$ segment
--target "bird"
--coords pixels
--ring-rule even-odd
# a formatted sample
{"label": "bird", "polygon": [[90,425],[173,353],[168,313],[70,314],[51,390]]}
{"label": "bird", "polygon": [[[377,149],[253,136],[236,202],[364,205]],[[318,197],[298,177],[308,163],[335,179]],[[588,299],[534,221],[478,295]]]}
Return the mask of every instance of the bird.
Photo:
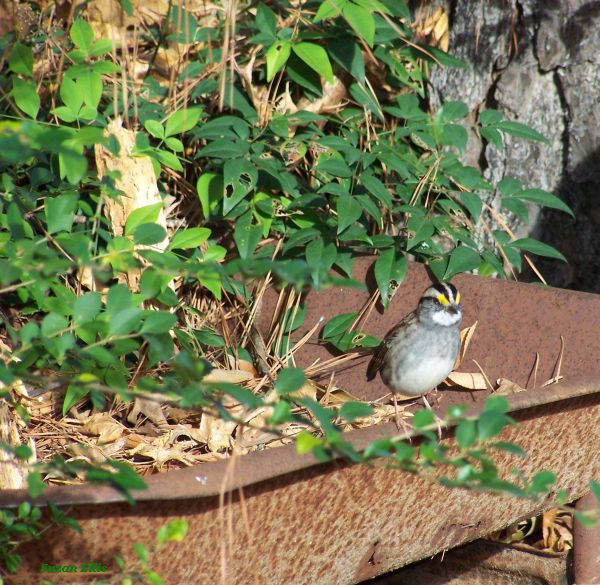
{"label": "bird", "polygon": [[[391,328],[373,354],[367,368],[367,380],[371,381],[379,372],[382,380],[392,393],[397,428],[400,429],[397,400],[397,394],[422,397],[426,407],[431,409],[425,395],[437,387],[451,372],[457,360],[460,349],[460,325],[462,317],[461,297],[456,287],[450,283],[437,283],[428,287],[420,298],[417,308],[407,315]],[[438,434],[442,433],[438,423]]]}

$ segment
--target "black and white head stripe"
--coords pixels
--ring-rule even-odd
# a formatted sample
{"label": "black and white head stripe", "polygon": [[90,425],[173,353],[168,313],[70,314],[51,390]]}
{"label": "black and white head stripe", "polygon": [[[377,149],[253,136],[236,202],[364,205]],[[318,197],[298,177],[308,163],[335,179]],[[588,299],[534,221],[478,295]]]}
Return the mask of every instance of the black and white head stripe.
{"label": "black and white head stripe", "polygon": [[441,304],[445,306],[448,305],[456,305],[460,303],[460,294],[454,285],[450,283],[437,283],[428,288],[424,293],[422,297],[423,299],[430,298],[437,300]]}

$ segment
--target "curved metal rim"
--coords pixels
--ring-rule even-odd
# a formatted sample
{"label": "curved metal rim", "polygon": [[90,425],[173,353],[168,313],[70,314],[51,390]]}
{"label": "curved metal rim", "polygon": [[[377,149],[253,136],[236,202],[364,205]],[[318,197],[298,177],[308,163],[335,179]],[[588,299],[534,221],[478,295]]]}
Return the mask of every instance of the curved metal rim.
{"label": "curved metal rim", "polygon": [[[257,452],[212,463],[204,463],[188,468],[175,470],[151,476],[146,481],[149,489],[132,492],[136,501],[173,500],[217,496],[223,492],[270,480],[290,473],[330,463],[319,462],[310,455],[298,455],[293,444],[278,448]],[[103,504],[126,501],[123,495],[112,487],[85,485],[55,486],[48,488],[42,497],[31,501],[25,489],[0,491],[0,506],[15,507],[27,499],[38,505],[45,505],[48,500],[58,505]],[[511,414],[519,413],[531,408],[550,404],[600,392],[600,375],[595,375],[506,396]],[[358,449],[363,449],[374,440],[396,435],[396,424],[390,422],[345,433],[345,437]],[[478,415],[483,409],[483,403],[478,403],[468,410],[468,415]],[[447,437],[453,425],[449,425],[443,434]],[[412,437],[420,436],[415,432]]]}

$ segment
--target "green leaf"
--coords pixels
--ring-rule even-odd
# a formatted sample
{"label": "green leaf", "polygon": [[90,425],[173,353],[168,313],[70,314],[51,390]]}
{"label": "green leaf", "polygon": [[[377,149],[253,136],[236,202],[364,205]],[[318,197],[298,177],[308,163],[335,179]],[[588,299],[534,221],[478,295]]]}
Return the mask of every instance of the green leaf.
{"label": "green leaf", "polygon": [[475,421],[471,420],[465,420],[456,427],[455,436],[460,448],[464,450],[472,446],[475,442],[477,438],[477,426]]}
{"label": "green leaf", "polygon": [[530,483],[527,488],[527,493],[539,494],[540,493],[547,493],[555,482],[557,478],[555,474],[549,471],[540,471],[534,475]]}
{"label": "green leaf", "polygon": [[492,109],[488,109],[481,111],[479,116],[481,124],[485,126],[497,124],[497,123],[502,121],[502,114],[498,110]]}
{"label": "green leaf", "polygon": [[495,410],[483,411],[477,422],[478,436],[481,441],[484,441],[498,435],[512,420],[504,414]]}
{"label": "green leaf", "polygon": [[66,317],[57,313],[48,313],[44,318],[42,322],[41,328],[41,332],[42,336],[47,337],[53,336],[64,331],[68,328],[68,323]]}
{"label": "green leaf", "polygon": [[333,71],[327,53],[323,47],[314,43],[302,42],[301,43],[293,45],[292,49],[297,56],[320,75],[324,77],[329,83],[333,83]]}
{"label": "green leaf", "polygon": [[[113,45],[113,41],[110,39],[99,39],[98,41],[94,42],[91,48],[89,55],[93,57],[98,57],[104,55],[112,51]],[[110,63],[106,61],[100,61],[102,65],[98,70],[94,65],[94,71],[101,73],[100,69],[103,69],[106,64],[110,65],[110,72],[114,72],[117,67],[116,64]],[[109,71],[105,71],[106,74]]]}
{"label": "green leaf", "polygon": [[102,302],[101,295],[95,291],[88,292],[81,296],[77,297],[73,306],[72,320],[75,325],[79,325],[86,322],[93,321],[99,313],[101,308]]}
{"label": "green leaf", "polygon": [[206,241],[211,234],[211,230],[209,228],[199,227],[189,228],[181,230],[175,233],[171,239],[169,247],[170,250],[179,249],[184,249],[197,248]]}
{"label": "green leaf", "polygon": [[33,451],[29,446],[24,444],[19,444],[14,449],[14,453],[17,458],[23,460],[27,460],[33,457]]}
{"label": "green leaf", "polygon": [[8,63],[11,71],[16,74],[21,74],[27,76],[33,76],[33,54],[31,48],[17,41],[13,46],[11,52]]}
{"label": "green leaf", "polygon": [[366,403],[355,401],[349,401],[342,405],[339,411],[339,416],[348,422],[352,422],[359,418],[371,416],[374,411],[373,407]]}
{"label": "green leaf", "polygon": [[223,197],[223,182],[222,177],[213,173],[204,173],[198,178],[196,188],[200,201],[204,218],[208,219],[215,213]]}
{"label": "green leaf", "polygon": [[87,395],[90,391],[90,389],[83,386],[76,385],[70,384],[67,388],[63,402],[62,413],[63,417],[66,416],[70,409]]}
{"label": "green leaf", "polygon": [[524,200],[533,202],[539,205],[560,210],[574,217],[574,214],[570,207],[559,198],[550,192],[540,189],[527,189],[514,194],[513,197]]}
{"label": "green leaf", "polygon": [[450,101],[443,104],[441,108],[437,112],[436,116],[440,121],[449,122],[464,118],[468,115],[469,111],[465,103],[458,101]]}
{"label": "green leaf", "polygon": [[356,312],[347,313],[338,315],[330,319],[323,328],[322,339],[327,340],[346,332],[359,314]]}
{"label": "green leaf", "polygon": [[323,439],[316,437],[307,431],[301,431],[296,437],[296,449],[298,454],[302,455],[310,452],[317,447],[323,445]]}
{"label": "green leaf", "polygon": [[415,448],[410,445],[404,441],[394,441],[393,445],[396,452],[395,458],[399,461],[403,462],[412,459],[416,453]]}
{"label": "green leaf", "polygon": [[270,82],[273,78],[284,66],[290,56],[292,47],[290,41],[283,41],[279,40],[270,47],[265,56],[267,68],[267,82]]}
{"label": "green leaf", "polygon": [[[121,73],[123,69],[116,64],[110,61],[99,61],[92,64],[92,70],[96,73],[103,75],[109,75],[115,73]],[[95,42],[91,55],[94,55],[96,48],[97,44],[102,43],[102,40]],[[112,48],[112,42],[110,41]]]}
{"label": "green leaf", "polygon": [[182,142],[178,139],[173,137],[167,137],[165,140],[165,145],[170,149],[176,152],[183,152],[184,150],[184,146]]}
{"label": "green leaf", "polygon": [[315,24],[323,20],[339,16],[342,12],[342,8],[347,1],[348,0],[322,0],[321,4],[313,20]]}
{"label": "green leaf", "polygon": [[356,79],[359,83],[364,84],[365,80],[365,70],[364,59],[359,44],[353,38],[346,37],[339,39],[333,39],[328,42],[327,50],[333,59]]}
{"label": "green leaf", "polygon": [[183,541],[187,534],[189,526],[187,520],[178,519],[174,519],[161,526],[157,532],[157,544],[161,545],[168,541],[173,542],[179,542]]}
{"label": "green leaf", "polygon": [[280,371],[274,386],[278,394],[281,395],[288,394],[301,388],[306,380],[306,376],[303,370],[295,367],[285,368]]}
{"label": "green leaf", "polygon": [[412,420],[413,428],[416,430],[421,430],[429,427],[434,424],[435,420],[434,413],[430,410],[420,409],[415,412]]}
{"label": "green leaf", "polygon": [[48,233],[53,234],[62,231],[70,231],[72,226],[74,214],[78,207],[79,199],[77,192],[65,192],[62,194],[54,197],[48,196],[44,202],[44,209]]}
{"label": "green leaf", "polygon": [[343,5],[342,13],[344,17],[357,34],[360,37],[371,47],[373,47],[375,31],[375,23],[373,15],[369,10],[350,1],[348,1]]}
{"label": "green leaf", "polygon": [[136,307],[133,307],[124,309],[116,314],[109,322],[108,333],[109,337],[116,337],[129,334],[133,331],[139,329],[139,326],[143,318],[144,312],[143,310]]}
{"label": "green leaf", "polygon": [[111,286],[108,293],[106,303],[106,311],[108,316],[112,319],[114,319],[118,313],[124,309],[129,308],[133,306],[133,295],[126,285],[122,284],[116,284]]}
{"label": "green leaf", "polygon": [[90,25],[85,20],[78,18],[72,24],[69,35],[74,44],[84,53],[84,57],[88,55],[92,47],[93,41],[93,31]]}
{"label": "green leaf", "polygon": [[567,262],[566,258],[557,250],[553,247],[531,238],[523,238],[511,242],[508,246],[519,249],[523,251],[545,257],[553,258]]}
{"label": "green leaf", "polygon": [[460,245],[452,251],[448,265],[444,276],[444,280],[448,280],[458,273],[466,272],[477,268],[481,262],[480,254],[471,248],[464,245]]}
{"label": "green leaf", "polygon": [[467,192],[461,192],[460,197],[467,210],[471,216],[474,221],[478,221],[481,215],[483,204],[480,196],[473,193]]}
{"label": "green leaf", "polygon": [[151,246],[163,242],[167,236],[165,229],[161,226],[155,223],[145,223],[136,227],[133,234],[134,242],[138,245]]}
{"label": "green leaf", "polygon": [[191,108],[183,108],[175,112],[167,119],[165,129],[165,136],[172,136],[176,134],[180,134],[188,131],[192,129],[197,125],[202,113],[202,108],[198,107],[193,107]]}
{"label": "green leaf", "polygon": [[75,81],[71,77],[65,76],[61,83],[59,94],[63,102],[75,117],[77,117],[83,103],[84,97],[82,92]]}
{"label": "green leaf", "polygon": [[360,218],[362,214],[362,208],[359,202],[353,197],[349,195],[344,195],[337,198],[336,209],[338,216],[337,234],[340,234],[347,228]]}
{"label": "green leaf", "polygon": [[292,420],[292,414],[291,405],[287,401],[281,400],[274,405],[273,412],[269,420],[270,424],[277,425],[287,422]]}
{"label": "green leaf", "polygon": [[162,165],[174,170],[179,171],[183,171],[183,167],[178,157],[174,153],[170,152],[160,149],[155,149],[154,152],[158,160]]}
{"label": "green leaf", "polygon": [[220,389],[248,407],[254,409],[264,406],[264,401],[261,396],[258,395],[247,389],[235,384],[225,383],[214,384],[215,387]]}
{"label": "green leaf", "polygon": [[526,125],[518,122],[504,120],[495,124],[495,127],[504,132],[513,136],[529,140],[542,142],[548,144],[548,140],[543,135]]}
{"label": "green leaf", "polygon": [[256,11],[255,28],[272,39],[274,41],[276,36],[277,28],[277,16],[270,8],[261,2],[258,6]]}
{"label": "green leaf", "polygon": [[507,413],[509,409],[509,405],[508,401],[505,396],[490,396],[485,400],[484,405],[484,411],[487,412],[494,411],[502,413]]}
{"label": "green leaf", "polygon": [[252,255],[262,238],[262,226],[251,223],[253,218],[252,213],[249,211],[237,220],[234,231],[234,239],[240,255],[241,259],[249,259]]}
{"label": "green leaf", "polygon": [[501,133],[497,129],[490,127],[482,127],[480,130],[481,134],[485,139],[496,147],[498,151],[502,153],[504,148],[503,140]]}
{"label": "green leaf", "polygon": [[237,140],[219,140],[210,143],[206,146],[198,151],[197,156],[202,157],[220,158],[227,159],[232,159],[245,156],[249,149],[249,144],[247,141]]}
{"label": "green leaf", "polygon": [[328,440],[334,440],[338,439],[340,434],[338,429],[334,426],[333,421],[336,415],[336,411],[337,410],[325,407],[315,400],[307,396],[304,396],[298,400],[298,402],[308,408],[315,417],[319,423]]}
{"label": "green leaf", "polygon": [[43,482],[42,477],[40,472],[35,471],[31,471],[27,476],[27,485],[28,493],[31,498],[36,498],[42,495],[47,488],[49,486]]}
{"label": "green leaf", "polygon": [[[98,106],[102,95],[103,85],[101,75],[89,69],[85,69],[77,78],[77,86],[81,93],[85,104],[86,104],[95,111]],[[95,115],[90,116],[84,116],[90,119],[94,119]],[[80,116],[84,117],[83,111]]]}
{"label": "green leaf", "polygon": [[353,177],[353,171],[344,161],[338,158],[330,158],[320,157],[315,170],[330,174],[337,177],[348,178]]}
{"label": "green leaf", "polygon": [[132,211],[127,218],[125,228],[125,235],[132,235],[137,227],[146,223],[154,223],[158,218],[161,210],[163,206],[161,202],[152,204],[138,208]]}
{"label": "green leaf", "polygon": [[66,177],[69,182],[73,185],[78,184],[83,177],[87,169],[87,160],[83,153],[83,147],[73,144],[62,143],[63,148],[59,154],[59,167],[61,179]]}
{"label": "green leaf", "polygon": [[374,266],[374,271],[375,279],[381,295],[382,304],[387,308],[391,297],[391,288],[390,286],[393,280],[399,285],[404,278],[407,268],[407,261],[404,255],[400,259],[396,259],[396,251],[392,248],[387,248],[380,252]]}
{"label": "green leaf", "polygon": [[177,316],[173,313],[169,313],[166,311],[150,311],[143,324],[140,333],[168,333],[174,326],[177,321]]}
{"label": "green leaf", "polygon": [[512,454],[522,457],[526,457],[527,453],[519,446],[510,442],[506,442],[500,441],[492,444],[491,446],[495,448],[506,452]]}
{"label": "green leaf", "polygon": [[165,138],[165,129],[159,121],[151,119],[149,119],[144,122],[144,126],[150,135],[161,140]]}
{"label": "green leaf", "polygon": [[378,457],[390,457],[393,443],[392,443],[391,439],[379,439],[367,445],[363,453],[364,460],[367,460]]}
{"label": "green leaf", "polygon": [[34,82],[22,80],[17,77],[13,77],[12,80],[13,84],[13,88],[11,93],[17,106],[32,119],[35,119],[40,107],[40,99],[36,91]]}

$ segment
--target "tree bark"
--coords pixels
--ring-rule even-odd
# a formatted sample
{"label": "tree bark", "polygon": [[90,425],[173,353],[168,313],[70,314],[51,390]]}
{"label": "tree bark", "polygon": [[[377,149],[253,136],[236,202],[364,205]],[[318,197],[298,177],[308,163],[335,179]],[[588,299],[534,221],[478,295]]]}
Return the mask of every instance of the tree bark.
{"label": "tree bark", "polygon": [[[430,78],[430,100],[433,106],[448,100],[460,100],[466,102],[473,115],[486,108],[497,108],[506,118],[527,124],[547,137],[550,145],[527,141],[504,135],[505,152],[500,152],[472,133],[468,150],[469,163],[479,167],[486,178],[495,182],[509,175],[519,179],[526,188],[541,188],[555,193],[571,206],[576,216],[575,221],[563,213],[530,206],[530,225],[522,225],[514,218],[508,218],[518,238],[530,235],[555,246],[567,257],[569,264],[535,259],[550,285],[600,292],[600,34],[600,2],[585,2],[581,0],[507,0],[503,2],[456,0],[446,0],[445,6],[450,16],[450,53],[469,64],[468,68],[434,68]],[[501,209],[498,197],[494,195],[487,201],[496,209]]]}

